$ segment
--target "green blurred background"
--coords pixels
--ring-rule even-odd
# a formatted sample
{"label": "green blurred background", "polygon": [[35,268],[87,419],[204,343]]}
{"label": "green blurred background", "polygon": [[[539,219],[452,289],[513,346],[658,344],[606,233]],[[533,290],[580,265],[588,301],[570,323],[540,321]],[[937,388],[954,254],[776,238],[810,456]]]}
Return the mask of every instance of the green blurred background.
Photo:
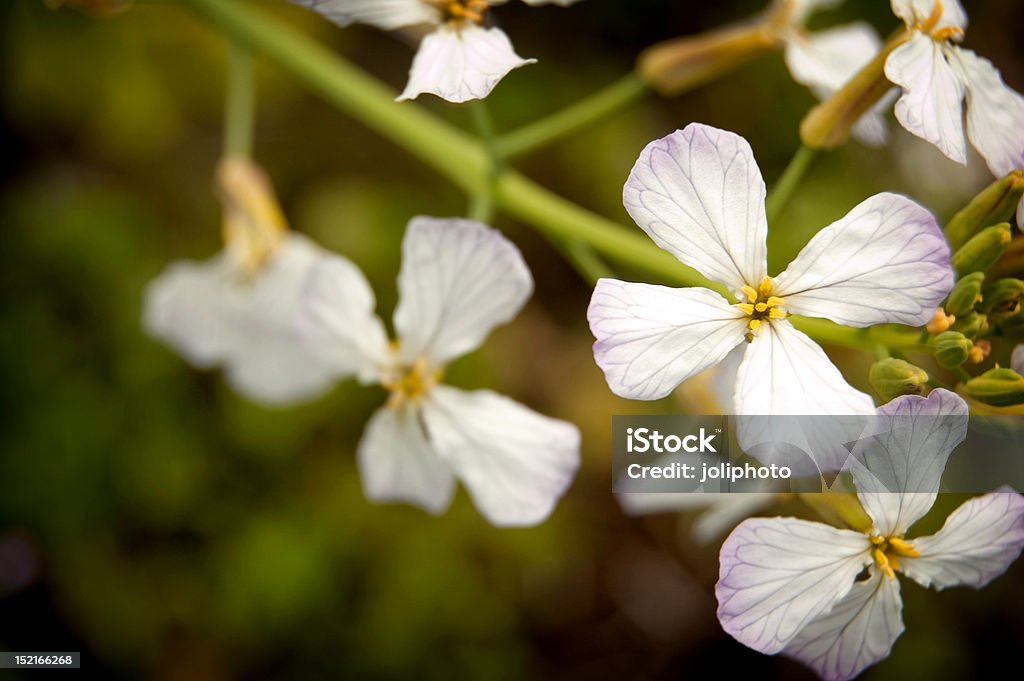
{"label": "green blurred background", "polygon": [[[718,546],[697,546],[688,537],[691,514],[627,519],[610,493],[610,415],[701,409],[700,393],[686,388],[658,404],[627,402],[611,395],[592,359],[585,315],[590,289],[531,228],[502,217],[496,223],[522,248],[537,280],[537,294],[522,314],[449,372],[449,382],[467,388],[487,386],[582,427],[584,447],[580,475],[549,521],[534,529],[498,530],[484,522],[461,491],[450,513],[436,519],[408,506],[373,506],[362,496],[353,455],[362,427],[385,393],[346,382],[317,403],[291,410],[263,410],[230,393],[216,373],[195,371],[140,330],[141,289],[174,258],[206,258],[219,248],[219,212],[210,181],[220,150],[225,40],[203,20],[175,2],[142,2],[126,13],[102,18],[67,7],[50,11],[41,0],[16,0],[0,5],[3,62],[0,302],[0,650],[76,650],[104,678],[147,679],[589,679],[726,677],[811,678],[799,664],[750,652],[723,634],[714,617]],[[274,179],[292,226],[358,262],[375,288],[385,317],[394,306],[399,241],[410,216],[464,214],[465,199],[426,167],[300,88],[287,73],[260,59],[256,156]],[[814,99],[789,78],[780,55],[770,55],[689,94],[668,101],[653,96],[516,164],[552,190],[632,227],[621,206],[621,185],[644,144],[694,120],[737,131],[749,139],[770,185],[797,146],[797,123]],[[760,10],[762,2],[693,3],[664,0],[588,0],[568,9],[506,5],[496,13],[521,54],[541,60],[508,76],[488,100],[499,130],[508,130],[575,100],[629,71],[638,51],[657,40],[711,28]],[[1024,565],[1018,564],[989,588],[936,594],[904,581],[906,632],[869,678],[984,678],[1015,662],[1024,640]],[[878,151],[852,144],[819,160],[769,238],[774,272],[812,235],[877,190],[904,191],[946,218],[990,177],[977,158],[965,170],[894,127],[892,146]],[[368,27],[336,28],[308,11],[271,0],[250,3],[323,42],[400,89],[413,52],[408,43]],[[1010,85],[1024,90],[1024,57],[1016,28],[1024,24],[1019,2],[970,2],[969,44],[996,62]],[[897,26],[886,2],[849,3],[814,20],[822,26],[862,17],[886,34]],[[866,390],[867,355],[832,351],[852,382]],[[419,102],[457,125],[470,126],[466,110],[425,97]],[[933,529],[959,500],[945,499],[924,524]],[[651,281],[649,275],[617,269],[622,278]]]}

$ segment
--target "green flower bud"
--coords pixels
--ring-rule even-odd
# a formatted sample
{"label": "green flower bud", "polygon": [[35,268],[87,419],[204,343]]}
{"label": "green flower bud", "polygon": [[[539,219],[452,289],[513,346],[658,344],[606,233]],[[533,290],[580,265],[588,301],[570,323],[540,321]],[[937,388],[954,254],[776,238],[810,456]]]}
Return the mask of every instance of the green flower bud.
{"label": "green flower bud", "polygon": [[969,338],[974,339],[980,334],[985,332],[989,327],[986,315],[977,312],[972,310],[967,314],[962,317],[958,317],[955,323],[952,325],[951,330],[961,333]]}
{"label": "green flower bud", "polygon": [[953,254],[951,263],[958,276],[962,276],[974,272],[983,272],[993,265],[999,258],[1011,241],[1012,236],[1009,223],[1003,223],[984,229],[970,239]]}
{"label": "green flower bud", "polygon": [[1014,170],[1006,176],[994,182],[975,197],[949,221],[946,227],[946,234],[952,248],[957,249],[977,234],[987,227],[1008,221],[1014,213],[1018,202],[1024,193],[1024,173],[1020,170]]}
{"label": "green flower bud", "polygon": [[998,280],[984,290],[983,299],[979,308],[987,314],[992,323],[1000,325],[1006,320],[1017,315],[1021,310],[1024,299],[1024,281],[1017,279],[1007,278]]}
{"label": "green flower bud", "polygon": [[972,341],[959,332],[953,331],[947,331],[935,337],[933,341],[936,361],[942,366],[949,369],[957,367],[965,362],[973,345]]}
{"label": "green flower bud", "polygon": [[972,310],[980,299],[980,292],[985,276],[983,272],[974,272],[960,279],[949,294],[945,308],[947,312],[959,318]]}
{"label": "green flower bud", "polygon": [[964,386],[970,396],[979,401],[994,406],[1003,407],[1024,403],[1024,378],[1011,369],[1005,368],[996,368],[970,380]]}
{"label": "green flower bud", "polygon": [[902,395],[915,394],[921,393],[929,378],[927,373],[921,368],[901,359],[891,358],[886,358],[872,365],[869,374],[869,380],[873,388],[883,400],[887,402]]}

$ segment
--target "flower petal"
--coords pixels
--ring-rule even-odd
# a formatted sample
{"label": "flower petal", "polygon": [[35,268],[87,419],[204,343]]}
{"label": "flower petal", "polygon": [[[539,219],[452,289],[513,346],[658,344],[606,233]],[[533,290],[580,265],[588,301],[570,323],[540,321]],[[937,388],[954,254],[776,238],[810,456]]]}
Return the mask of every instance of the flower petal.
{"label": "flower petal", "polygon": [[947,62],[941,44],[918,32],[914,32],[909,41],[892,52],[886,60],[885,73],[889,80],[903,89],[903,93],[895,106],[895,115],[902,126],[911,133],[933,144],[949,158],[960,163],[966,163],[966,144],[964,139],[962,103],[965,95],[965,90],[959,76]]}
{"label": "flower petal", "polygon": [[614,393],[625,398],[652,400],[666,396],[684,380],[717,363],[742,341],[746,328],[746,315],[715,292],[701,288],[675,289],[659,286],[602,279],[597,282],[588,311],[588,320],[596,341],[594,345],[595,360],[604,373],[609,386]]}
{"label": "flower petal", "polygon": [[445,386],[437,386],[423,406],[423,415],[432,444],[451,466],[457,476],[465,485],[480,512],[493,524],[499,526],[533,526],[546,519],[571,482],[579,465],[580,436],[576,427],[569,423],[541,415],[508,398],[489,391],[464,392]]}
{"label": "flower petal", "polygon": [[423,93],[429,93],[451,102],[458,103],[486,97],[502,78],[515,68],[534,63],[535,59],[522,59],[515,51],[505,33],[497,28],[485,29],[474,24],[458,26],[444,23],[423,39],[415,57],[407,86],[397,100],[412,99]]}
{"label": "flower petal", "polygon": [[1024,344],[1019,344],[1014,347],[1011,356],[1011,368],[1020,375],[1024,375]]}
{"label": "flower petal", "polygon": [[901,558],[901,571],[924,586],[931,586],[940,590],[950,586],[963,585],[981,588],[1003,573],[1020,554],[1024,543],[1024,497],[1008,488],[1003,488],[999,491],[970,499],[954,511],[935,535],[916,539],[912,542],[922,556]]}
{"label": "flower petal", "polygon": [[881,47],[881,42],[875,30],[866,22],[857,22],[807,34],[799,34],[786,41],[785,58],[787,66],[794,80],[813,89],[821,91],[827,97],[843,86],[858,70],[871,60]]}
{"label": "flower petal", "polygon": [[449,507],[454,493],[455,479],[448,464],[439,456],[429,442],[417,408],[409,404],[393,409],[385,407],[378,410],[370,420],[358,447],[358,463],[364,491],[368,499],[378,503],[403,502],[417,506],[433,514],[440,514]]}
{"label": "flower petal", "polygon": [[223,367],[227,381],[236,391],[254,401],[273,406],[289,405],[315,397],[326,390],[333,381],[333,375],[317,357],[303,351],[293,318],[303,282],[313,267],[327,255],[323,250],[300,235],[290,234],[254,278],[247,279],[222,255],[203,263],[177,263],[151,284],[146,293],[144,324],[150,334],[162,340],[185,357],[187,361],[200,368]]}
{"label": "flower petal", "polygon": [[762,326],[758,334],[748,346],[738,373],[735,400],[737,413],[743,415],[861,415],[874,413],[874,405],[871,397],[851,387],[820,347],[786,320],[777,320]]}
{"label": "flower petal", "polygon": [[959,0],[891,0],[891,6],[894,13],[905,22],[908,28],[925,22],[931,18],[937,1],[942,1],[942,13],[938,21],[931,29],[935,30],[950,27],[967,28],[967,16]]}
{"label": "flower petal", "polygon": [[766,654],[775,654],[786,648],[808,624],[830,609],[849,592],[857,575],[870,560],[868,538],[862,533],[834,528],[824,524],[791,518],[759,518],[744,520],[725,541],[720,552],[720,577],[715,589],[718,602],[718,617],[725,631],[745,645]]}
{"label": "flower petal", "polygon": [[512,319],[527,301],[533,290],[532,277],[517,247],[498,231],[471,220],[416,217],[409,224],[402,245],[402,264],[398,279],[399,301],[394,317],[402,358],[409,363],[424,355],[435,364],[442,364],[478,347],[493,328]]}
{"label": "flower petal", "polygon": [[999,72],[990,61],[978,56],[972,51],[952,46],[951,53],[967,87],[967,133],[972,144],[986,161],[989,168],[994,175],[1003,176],[1015,169],[1024,168],[1024,97],[1005,85]]}
{"label": "flower petal", "polygon": [[693,122],[682,130],[648,144],[639,157],[624,187],[624,205],[637,224],[662,248],[709,278],[723,283],[737,293],[746,284],[757,286],[766,274],[766,247],[767,225],[764,206],[765,186],[749,144],[736,134]]}
{"label": "flower petal", "polygon": [[852,471],[860,500],[873,522],[875,530],[883,536],[904,535],[909,527],[929,511],[936,497],[947,460],[954,450],[966,438],[968,423],[968,406],[961,397],[945,389],[935,389],[927,398],[915,395],[901,396],[878,409],[878,417],[870,420],[869,432],[855,444],[852,454]]}
{"label": "flower petal", "polygon": [[825,681],[847,681],[855,677],[868,667],[888,657],[894,643],[904,630],[901,614],[902,606],[899,580],[886,578],[877,570],[867,580],[855,583],[848,594],[829,611],[809,623],[786,648],[783,653],[809,666]]}
{"label": "flower petal", "polygon": [[860,327],[889,322],[918,326],[926,324],[952,288],[954,281],[948,244],[934,216],[920,205],[901,195],[882,193],[863,201],[845,216],[816,234],[775,282],[775,294],[785,300],[787,310],[796,314],[827,318],[844,325]]}
{"label": "flower petal", "polygon": [[320,358],[337,379],[356,375],[363,382],[374,381],[389,362],[387,334],[380,319],[374,314],[375,302],[374,295],[362,272],[350,261],[339,256],[330,256],[325,258],[312,269],[303,287],[296,323],[299,333],[307,350]]}
{"label": "flower petal", "polygon": [[421,0],[289,0],[294,3],[310,8],[340,26],[346,26],[352,23],[360,23],[369,24],[385,30],[392,30],[407,26],[425,23],[437,23],[442,19],[438,9]]}

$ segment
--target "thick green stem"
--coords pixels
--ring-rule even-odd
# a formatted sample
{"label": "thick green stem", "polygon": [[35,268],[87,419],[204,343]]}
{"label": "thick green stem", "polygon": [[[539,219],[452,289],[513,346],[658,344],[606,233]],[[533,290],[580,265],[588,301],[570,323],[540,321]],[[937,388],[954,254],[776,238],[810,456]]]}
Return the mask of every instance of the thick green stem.
{"label": "thick green stem", "polygon": [[497,147],[502,156],[509,157],[523,154],[533,151],[600,119],[638,99],[650,91],[646,84],[637,73],[631,72],[625,76],[588,97],[557,112],[504,135],[497,140]]}
{"label": "thick green stem", "polygon": [[802,144],[790,161],[780,178],[769,193],[766,200],[766,213],[769,226],[773,225],[776,219],[788,202],[804,176],[817,154],[816,150]]}
{"label": "thick green stem", "polygon": [[[481,194],[491,180],[491,160],[486,150],[470,136],[440,120],[414,104],[394,102],[395,92],[308,38],[253,8],[250,4],[226,0],[182,0],[220,25],[232,38],[261,52],[332,104],[388,138],[434,168],[471,195]],[[507,167],[494,179],[494,199],[499,208],[532,225],[551,238],[567,243],[576,240],[621,263],[643,269],[666,283],[685,286],[703,286],[728,294],[722,286],[703,277],[654,245],[640,230],[628,229],[556,195]],[[895,349],[919,347],[916,331],[886,327],[864,330],[847,328],[822,319],[793,319],[796,326],[821,342],[872,350],[879,343]]]}
{"label": "thick green stem", "polygon": [[224,129],[224,150],[226,156],[237,156],[247,158],[252,155],[252,145],[255,110],[255,91],[251,52],[249,46],[233,41],[228,48],[228,61]]}
{"label": "thick green stem", "polygon": [[475,126],[487,152],[489,166],[486,180],[479,191],[471,195],[468,213],[469,218],[487,224],[492,223],[496,212],[494,196],[495,192],[495,183],[504,166],[504,162],[495,145],[495,139],[493,123],[488,109],[484,100],[479,100],[471,103],[469,107]]}

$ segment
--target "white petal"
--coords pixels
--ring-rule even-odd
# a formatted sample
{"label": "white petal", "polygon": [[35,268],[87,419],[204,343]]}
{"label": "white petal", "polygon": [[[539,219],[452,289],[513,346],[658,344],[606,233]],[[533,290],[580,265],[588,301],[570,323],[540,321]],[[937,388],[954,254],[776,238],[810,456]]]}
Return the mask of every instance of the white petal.
{"label": "white petal", "polygon": [[777,320],[762,326],[758,334],[748,346],[738,373],[735,398],[737,413],[745,415],[858,415],[874,413],[874,404],[869,396],[851,387],[820,347],[786,320]]}
{"label": "white petal", "polygon": [[867,23],[858,22],[808,34],[799,34],[786,41],[785,56],[787,65],[795,81],[814,89],[819,89],[828,95],[835,92],[875,56],[882,45],[876,31]]}
{"label": "white petal", "polygon": [[886,60],[885,72],[888,79],[903,89],[903,93],[895,106],[895,115],[902,126],[911,133],[933,144],[949,158],[960,163],[966,163],[966,144],[964,139],[962,103],[965,95],[965,90],[959,76],[947,62],[941,44],[916,31],[907,43],[895,49]]}
{"label": "white petal", "polygon": [[737,345],[742,342],[746,328],[746,315],[715,292],[701,288],[675,289],[659,286],[602,279],[597,283],[588,311],[588,321],[596,340],[594,347],[595,360],[604,373],[609,386],[617,395],[632,399],[658,399],[667,395],[684,380],[719,362]]}
{"label": "white petal", "polygon": [[720,552],[720,576],[716,588],[718,616],[724,630],[745,645],[766,654],[775,654],[786,648],[807,625],[820,615],[827,612],[851,590],[856,576],[870,559],[869,543],[865,535],[851,530],[841,530],[819,523],[789,518],[759,518],[745,520],[726,539]]}
{"label": "white petal", "polygon": [[852,134],[861,143],[870,147],[881,147],[888,143],[889,137],[889,128],[886,115],[896,99],[898,89],[894,88],[888,93],[882,97],[876,105],[862,115],[852,128]]}
{"label": "white petal", "polygon": [[571,482],[579,465],[580,436],[576,427],[569,423],[541,415],[512,400],[488,391],[465,392],[445,386],[437,386],[423,406],[423,414],[431,441],[466,487],[478,509],[493,524],[499,526],[533,526],[546,519]]}
{"label": "white petal", "polygon": [[1024,168],[1024,97],[1005,85],[999,72],[989,60],[979,57],[972,51],[956,47],[950,47],[952,58],[960,69],[967,88],[967,133],[972,144],[986,161],[989,168],[994,175],[1003,176],[1015,169]]}
{"label": "white petal", "polygon": [[417,407],[406,405],[393,409],[385,407],[378,410],[369,421],[358,448],[359,469],[365,495],[371,500],[377,502],[405,502],[419,507],[433,514],[440,514],[449,507],[454,493],[454,477],[450,468],[429,443]]}
{"label": "white petal", "polygon": [[1024,344],[1018,344],[1013,350],[1011,356],[1011,368],[1020,375],[1024,375]]}
{"label": "white petal", "polygon": [[974,498],[964,503],[951,514],[941,530],[934,535],[917,539],[912,542],[922,556],[917,558],[901,558],[901,571],[922,585],[942,589],[950,586],[963,585],[981,588],[1003,573],[1020,554],[1024,543],[1024,497],[1004,487],[1005,491],[999,491]]}
{"label": "white petal", "polygon": [[517,55],[506,34],[498,28],[485,29],[474,24],[458,25],[444,24],[423,39],[414,59],[408,83],[398,100],[411,99],[428,92],[451,102],[458,103],[486,97],[502,78],[515,68],[534,63],[535,59],[524,59]]}
{"label": "white petal", "polygon": [[866,199],[841,219],[817,233],[784,272],[775,281],[775,294],[786,301],[786,310],[796,314],[827,318],[843,325],[861,327],[890,322],[919,326],[926,324],[952,288],[954,281],[948,244],[934,216],[921,206],[901,195],[882,193]]}
{"label": "white petal", "polygon": [[270,405],[286,405],[313,398],[327,389],[333,381],[333,375],[318,358],[305,351],[295,328],[294,315],[303,282],[317,262],[327,255],[324,251],[300,235],[290,234],[259,273],[251,280],[233,267],[227,258],[221,255],[203,264],[177,263],[152,283],[147,291],[144,322],[148,332],[164,341],[198,368],[223,367],[227,380],[236,391],[255,401]]}
{"label": "white petal", "polygon": [[227,289],[236,284],[237,277],[228,259],[222,253],[204,262],[176,261],[147,286],[144,296],[143,326],[149,335],[164,342],[197,368],[210,368],[218,365],[233,344],[234,330],[228,319],[221,311]]}
{"label": "white petal", "polygon": [[847,681],[855,677],[868,667],[888,657],[894,643],[904,630],[901,614],[902,604],[898,580],[885,578],[879,570],[866,580],[855,583],[848,594],[829,611],[808,624],[782,653],[806,664],[825,681]]}
{"label": "white petal", "polygon": [[855,444],[852,454],[852,470],[859,498],[873,522],[875,530],[883,536],[904,535],[909,527],[929,511],[936,497],[947,460],[954,450],[966,438],[968,423],[968,406],[961,397],[945,389],[936,389],[926,398],[915,395],[901,396],[878,409],[878,417],[870,420],[870,431]]}
{"label": "white petal", "polygon": [[388,344],[386,332],[381,321],[374,313],[375,299],[372,291],[362,272],[350,261],[338,256],[330,256],[318,263],[311,271],[303,287],[296,324],[305,347],[320,358],[332,371],[336,378],[356,376],[365,383],[375,380],[388,362]]}
{"label": "white petal", "polygon": [[437,8],[422,0],[289,0],[292,2],[312,9],[331,21],[341,26],[346,26],[352,23],[370,24],[385,30],[390,30],[423,23],[439,23],[441,16]]}
{"label": "white petal", "polygon": [[527,301],[533,290],[532,277],[517,247],[496,230],[471,220],[416,217],[409,224],[402,245],[402,264],[398,279],[399,302],[393,317],[403,359],[411,363],[423,355],[438,365],[477,348],[493,328],[512,319]]}
{"label": "white petal", "polygon": [[908,27],[912,27],[916,24],[925,22],[931,18],[937,1],[942,1],[942,15],[932,29],[934,30],[950,27],[967,28],[967,16],[959,0],[891,0],[892,11],[906,23]]}
{"label": "white petal", "polygon": [[746,284],[757,286],[766,273],[766,247],[767,225],[764,206],[765,186],[748,142],[736,134],[693,122],[684,129],[648,144],[639,157],[624,187],[624,205],[637,224],[662,248],[709,278],[723,283],[737,293]]}
{"label": "white petal", "polygon": [[714,368],[711,385],[712,394],[718,405],[718,411],[713,413],[730,414],[737,414],[735,403],[735,395],[738,373],[747,349],[747,344],[740,343]]}

